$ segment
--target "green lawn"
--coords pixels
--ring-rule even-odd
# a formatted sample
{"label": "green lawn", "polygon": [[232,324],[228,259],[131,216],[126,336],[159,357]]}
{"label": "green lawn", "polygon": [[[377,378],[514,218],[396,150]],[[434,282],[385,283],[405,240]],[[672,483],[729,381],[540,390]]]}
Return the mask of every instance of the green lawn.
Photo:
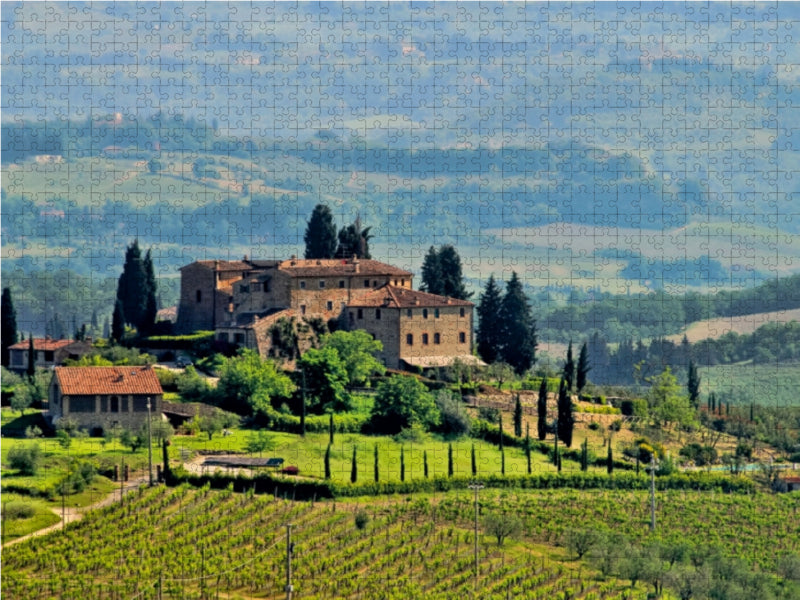
{"label": "green lawn", "polygon": [[748,405],[753,402],[758,405],[783,407],[800,405],[800,363],[792,363],[719,365],[699,368],[701,379],[701,393],[704,398],[713,390],[717,398],[735,405]]}

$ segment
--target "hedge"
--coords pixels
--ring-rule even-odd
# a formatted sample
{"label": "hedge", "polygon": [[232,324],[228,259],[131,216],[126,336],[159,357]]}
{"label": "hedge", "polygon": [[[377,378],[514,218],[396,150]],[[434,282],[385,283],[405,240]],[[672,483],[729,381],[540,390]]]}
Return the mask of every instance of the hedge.
{"label": "hedge", "polygon": [[[220,472],[209,475],[193,475],[180,468],[170,474],[167,484],[174,485],[185,483],[198,487],[208,485],[215,489],[225,489],[229,487],[238,492],[253,490],[257,493],[270,493],[297,500],[309,500],[313,498],[337,498],[402,494],[443,492],[451,490],[465,490],[475,480],[470,477],[437,478],[407,481],[368,482],[352,484],[321,480],[300,479],[262,474],[251,477],[226,475]],[[490,488],[515,489],[591,489],[647,490],[650,484],[649,479],[637,476],[632,473],[621,473],[612,475],[583,473],[511,476],[491,476],[480,479],[481,483]],[[727,493],[751,494],[757,489],[753,481],[742,476],[734,477],[713,473],[693,472],[655,478],[658,490],[715,490]]]}

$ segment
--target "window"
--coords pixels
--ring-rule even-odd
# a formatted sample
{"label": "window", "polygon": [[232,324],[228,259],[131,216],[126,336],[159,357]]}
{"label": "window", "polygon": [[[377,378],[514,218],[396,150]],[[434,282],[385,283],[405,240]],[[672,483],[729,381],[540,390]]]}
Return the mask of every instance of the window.
{"label": "window", "polygon": [[234,336],[234,343],[237,344],[244,344],[245,340],[245,334],[243,333],[235,333]]}
{"label": "window", "polygon": [[465,310],[462,306],[459,311],[459,315],[461,318],[465,317]]}
{"label": "window", "polygon": [[300,310],[302,315],[305,315],[306,313],[306,305],[300,305]]}
{"label": "window", "polygon": [[439,333],[434,333],[433,340],[434,344],[438,344],[437,345],[441,343],[441,337]]}
{"label": "window", "polygon": [[92,396],[70,396],[69,412],[74,413],[95,413],[95,398]]}
{"label": "window", "polygon": [[364,286],[365,288],[369,288],[370,287],[370,283],[369,279],[365,279],[364,282]]}
{"label": "window", "polygon": [[423,333],[422,336],[422,344],[424,345],[428,345],[429,341],[429,338],[428,333]]}
{"label": "window", "polygon": [[359,308],[357,311],[357,318],[359,319],[363,319],[363,309]]}
{"label": "window", "polygon": [[408,318],[412,318],[413,312],[411,308],[407,309],[407,313],[406,313]]}
{"label": "window", "polygon": [[410,346],[413,345],[413,334],[406,334],[406,344]]}
{"label": "window", "polygon": [[302,289],[306,289],[306,283],[304,280],[300,280],[302,281],[299,281],[299,288]]}
{"label": "window", "polygon": [[373,280],[372,283],[372,287],[377,287],[378,282],[375,280]]}
{"label": "window", "polygon": [[202,299],[202,292],[201,290],[197,290],[196,293],[196,301],[197,303],[201,303]]}
{"label": "window", "polygon": [[332,311],[333,309],[333,302],[331,301],[327,301],[326,304],[326,308],[328,311]]}
{"label": "window", "polygon": [[54,361],[54,351],[45,351],[44,354],[44,360],[50,362]]}
{"label": "window", "polygon": [[340,289],[344,289],[345,287],[345,282],[344,280],[340,280],[339,283],[339,287]]}
{"label": "window", "polygon": [[422,312],[423,319],[427,319],[428,317],[428,310],[426,307]]}
{"label": "window", "polygon": [[466,336],[465,332],[459,332],[459,343],[466,343]]}
{"label": "window", "polygon": [[129,412],[128,399],[129,398],[125,397],[123,399],[122,397],[121,408],[121,412]]}
{"label": "window", "polygon": [[116,396],[111,396],[109,400],[109,412],[119,412],[119,398]]}
{"label": "window", "polygon": [[217,335],[217,340],[221,342],[228,342],[228,333],[226,332],[219,332]]}
{"label": "window", "polygon": [[437,318],[437,320],[440,316],[440,311],[437,307],[434,311],[434,318]]}
{"label": "window", "polygon": [[376,309],[375,315],[375,319],[378,320],[382,319],[381,318],[381,309]]}
{"label": "window", "polygon": [[320,280],[319,283],[319,287],[320,289],[324,289],[325,287],[325,280]]}
{"label": "window", "polygon": [[249,293],[250,290],[249,285],[241,285],[240,288],[240,292],[243,293]]}
{"label": "window", "polygon": [[269,293],[271,291],[270,286],[270,281],[268,280],[263,282],[263,290],[265,293]]}

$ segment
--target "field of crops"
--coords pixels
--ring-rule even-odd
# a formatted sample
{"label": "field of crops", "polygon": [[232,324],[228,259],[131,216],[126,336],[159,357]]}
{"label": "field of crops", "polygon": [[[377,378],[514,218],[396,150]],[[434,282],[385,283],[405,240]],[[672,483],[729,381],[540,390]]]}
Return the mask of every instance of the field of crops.
{"label": "field of crops", "polygon": [[[294,598],[472,598],[474,582],[474,539],[471,528],[475,510],[470,492],[425,497],[380,499],[367,503],[297,503],[271,497],[184,487],[144,489],[113,506],[92,513],[65,531],[3,549],[3,595],[10,599],[67,598],[95,599],[166,598],[284,598],[286,524],[292,523]],[[524,528],[519,540],[500,547],[490,535],[479,536],[481,571],[476,598],[544,598],[622,599],[632,591],[627,582],[602,577],[561,550],[541,546],[556,543],[568,527],[615,528],[634,537],[646,537],[647,499],[643,492],[576,491],[562,490],[516,493],[483,491],[480,513],[509,512],[523,516]],[[665,492],[659,496],[660,535],[665,539],[707,540],[768,570],[779,552],[798,552],[800,536],[796,516],[800,501],[797,495],[779,496]],[[363,529],[356,526],[354,517],[361,512],[367,516]],[[644,587],[638,583],[633,597],[644,596]]]}
{"label": "field of crops", "polygon": [[701,378],[701,394],[705,397],[713,390],[718,398],[735,405],[747,405],[753,404],[772,407],[800,406],[800,363],[775,363],[771,364],[722,365],[698,368]]}

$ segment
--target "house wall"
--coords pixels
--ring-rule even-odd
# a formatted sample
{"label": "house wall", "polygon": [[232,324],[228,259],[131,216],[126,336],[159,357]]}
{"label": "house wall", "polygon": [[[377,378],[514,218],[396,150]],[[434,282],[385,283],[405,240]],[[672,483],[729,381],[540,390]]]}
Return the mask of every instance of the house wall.
{"label": "house wall", "polygon": [[350,307],[348,311],[348,326],[349,330],[360,329],[365,330],[375,338],[381,341],[383,345],[383,351],[377,356],[386,367],[395,369],[399,367],[400,355],[400,312],[397,308],[377,307],[366,307],[362,308]]}
{"label": "house wall", "polygon": [[181,268],[181,290],[176,328],[179,333],[188,333],[199,330],[213,330],[215,326],[228,324],[232,316],[232,308],[233,284],[243,278],[245,270],[216,271],[210,266],[194,263]]}
{"label": "house wall", "polygon": [[116,426],[126,429],[137,430],[147,423],[147,398],[151,399],[151,414],[157,418],[161,416],[163,399],[162,395],[120,395],[62,396],[56,383],[50,385],[48,417],[54,424],[61,418],[68,418],[76,422],[79,427],[90,431],[97,428],[106,430]]}
{"label": "house wall", "polygon": [[[401,359],[408,357],[449,356],[467,355],[471,353],[472,343],[472,307],[447,306],[432,308],[415,306],[417,307],[400,309],[401,315],[399,337],[399,355]],[[408,335],[412,336],[412,343],[408,343]],[[459,338],[463,333],[464,341]],[[464,316],[460,316],[463,308]],[[427,343],[425,343],[425,335],[427,335]]]}

